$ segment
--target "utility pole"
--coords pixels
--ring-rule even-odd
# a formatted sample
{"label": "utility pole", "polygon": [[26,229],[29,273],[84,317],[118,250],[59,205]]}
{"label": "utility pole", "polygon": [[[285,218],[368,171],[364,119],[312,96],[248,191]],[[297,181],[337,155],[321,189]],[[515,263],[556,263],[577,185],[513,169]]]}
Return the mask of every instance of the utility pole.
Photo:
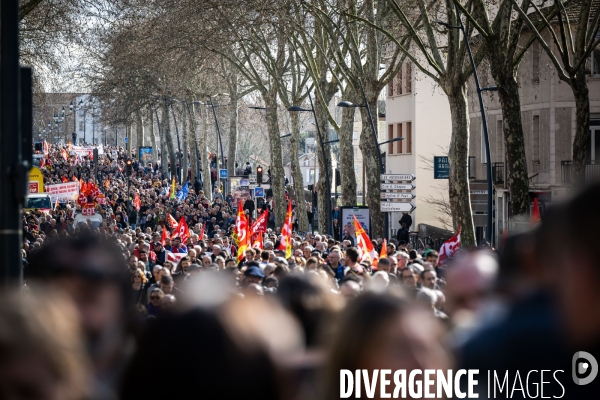
{"label": "utility pole", "polygon": [[[25,92],[22,103],[21,94],[21,70],[19,64],[19,0],[1,0],[0,5],[0,138],[2,144],[0,148],[0,253],[1,257],[0,270],[0,279],[3,286],[22,286],[22,259],[20,251],[22,244],[22,235],[20,211],[27,189],[25,171],[28,167],[22,158],[21,114],[24,102],[31,101],[31,88],[29,88],[29,98]],[[24,69],[24,84],[31,83],[31,69]],[[31,110],[23,112],[25,118],[31,118]],[[31,137],[29,141],[31,147]]]}

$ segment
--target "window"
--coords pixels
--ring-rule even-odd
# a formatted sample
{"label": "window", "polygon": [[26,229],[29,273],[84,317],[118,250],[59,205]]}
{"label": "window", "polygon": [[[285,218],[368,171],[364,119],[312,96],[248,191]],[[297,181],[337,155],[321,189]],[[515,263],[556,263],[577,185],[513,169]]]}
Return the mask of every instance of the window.
{"label": "window", "polygon": [[353,134],[353,140],[358,140],[359,138],[359,133],[358,131],[354,131]]}
{"label": "window", "polygon": [[403,84],[403,68],[400,68],[397,75],[395,79],[396,82],[395,87],[395,95],[401,95],[403,92],[402,88]]}
{"label": "window", "polygon": [[411,93],[412,91],[412,62],[411,64],[410,62],[406,64],[406,93]]}
{"label": "window", "polygon": [[538,41],[537,40],[533,42],[532,47],[532,80],[534,84],[535,84],[539,83],[540,63],[540,46]]}
{"label": "window", "polygon": [[[394,137],[393,125],[388,125],[388,140],[392,140]],[[393,143],[388,143],[388,153],[391,154],[389,155],[394,154],[393,149]]]}
{"label": "window", "polygon": [[501,120],[497,120],[496,123],[496,154],[497,162],[504,162],[504,145],[503,141],[504,137],[503,130],[503,121]]}
{"label": "window", "polygon": [[[388,84],[388,89],[387,96],[390,97],[394,96],[394,79],[392,79]],[[355,123],[356,121],[356,116],[355,118]]]}
{"label": "window", "polygon": [[[402,154],[403,152],[402,140],[400,140],[394,143],[396,143],[396,149],[398,154]],[[397,133],[396,137],[399,138],[403,137],[402,123],[398,123],[400,124],[397,124]]]}
{"label": "window", "polygon": [[600,48],[597,48],[592,52],[591,57],[591,76],[596,77],[600,77]]}
{"label": "window", "polygon": [[406,153],[412,153],[412,122],[406,122],[406,139],[405,137],[406,145]]}
{"label": "window", "polygon": [[480,137],[481,141],[481,162],[482,164],[486,164],[487,163],[487,159],[486,148],[484,131],[483,122],[482,122],[480,126],[481,128],[481,133]]}
{"label": "window", "polygon": [[534,164],[539,164],[540,160],[540,125],[539,116],[533,116],[532,137],[532,145],[533,149],[532,160]]}

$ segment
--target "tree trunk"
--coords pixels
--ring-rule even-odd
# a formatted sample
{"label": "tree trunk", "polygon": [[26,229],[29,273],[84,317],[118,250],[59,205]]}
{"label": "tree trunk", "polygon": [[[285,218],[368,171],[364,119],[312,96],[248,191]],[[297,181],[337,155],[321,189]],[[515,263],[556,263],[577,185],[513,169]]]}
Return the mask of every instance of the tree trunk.
{"label": "tree trunk", "polygon": [[168,105],[165,103],[163,107],[163,122],[164,140],[166,141],[166,145],[169,157],[170,175],[170,179],[177,176],[177,171],[176,158],[173,141],[173,138],[171,134],[170,119],[168,111]]}
{"label": "tree trunk", "polygon": [[[233,73],[231,78],[229,87],[230,93],[230,110],[229,133],[229,144],[227,162],[228,178],[229,176],[227,187],[227,193],[231,193],[231,177],[235,175],[235,167],[237,147],[238,127],[238,95],[237,74]],[[233,67],[232,71],[236,71]]]}
{"label": "tree trunk", "polygon": [[188,156],[188,152],[189,148],[188,143],[188,135],[189,135],[188,131],[186,110],[184,106],[186,105],[182,106],[181,119],[182,133],[181,131],[182,137],[181,135],[182,143],[182,163],[181,167],[182,175],[182,183],[187,182],[188,178],[189,161]]}
{"label": "tree trunk", "polygon": [[589,125],[590,117],[590,109],[589,92],[584,72],[583,67],[571,81],[571,87],[575,98],[576,108],[576,132],[573,144],[573,182],[582,183],[585,179],[585,165],[591,143],[591,134]]}
{"label": "tree trunk", "polygon": [[447,93],[450,106],[452,126],[452,134],[449,153],[450,170],[449,185],[449,200],[452,213],[453,227],[455,231],[461,230],[461,245],[467,247],[475,247],[476,243],[470,198],[468,172],[469,124],[467,94],[467,84],[456,87],[450,87]]}
{"label": "tree trunk", "polygon": [[[324,95],[325,104],[319,101],[314,104],[316,111],[317,119],[316,123],[319,124],[321,136],[323,137],[319,138],[319,130],[316,134],[316,149],[319,169],[319,178],[317,182],[318,204],[318,228],[320,233],[328,233],[329,220],[333,217],[328,212],[328,202],[331,202],[330,194],[332,177],[332,169],[330,145],[325,143],[322,149],[321,144],[321,140],[324,142],[328,141],[329,125],[325,108],[332,97]],[[327,173],[329,177],[329,182],[327,182]]]}
{"label": "tree trunk", "polygon": [[277,111],[277,93],[275,87],[270,90],[262,93],[266,108],[266,117],[271,155],[271,186],[273,193],[273,204],[276,226],[282,226],[286,216],[287,207],[284,190],[284,175],[282,158],[280,134]]}
{"label": "tree trunk", "polygon": [[508,184],[510,191],[510,208],[512,216],[517,218],[525,216],[529,217],[529,184],[524,139],[521,116],[520,98],[518,91],[518,85],[511,67],[510,71],[500,71],[493,75],[498,87],[498,93],[501,104],[503,119],[503,130],[505,141],[506,156],[508,167]]}
{"label": "tree trunk", "polygon": [[156,144],[156,140],[154,126],[154,125],[153,111],[151,107],[149,110],[150,116],[148,123],[148,129],[150,137],[152,147],[153,151],[153,158],[155,161],[158,157],[158,150]]}
{"label": "tree trunk", "polygon": [[206,105],[202,105],[198,108],[200,109],[202,131],[200,137],[200,142],[199,149],[201,161],[203,188],[204,194],[207,198],[207,199],[212,201],[212,188],[211,183],[210,164],[208,158],[207,142],[208,130],[208,109]]}
{"label": "tree trunk", "polygon": [[144,125],[143,122],[142,114],[141,110],[138,109],[136,112],[136,138],[137,154],[135,155],[139,156],[139,148],[145,145]]}
{"label": "tree trunk", "polygon": [[190,149],[190,162],[191,166],[193,183],[195,183],[198,178],[198,156],[197,152],[198,148],[197,133],[197,129],[194,110],[194,106],[193,104],[190,106],[186,106],[188,110],[189,127],[188,136],[188,141]]}
{"label": "tree trunk", "polygon": [[[350,107],[342,108],[342,119],[339,133],[341,186],[341,200],[343,206],[356,206],[357,196],[357,185],[354,164],[354,155],[353,140],[354,124],[355,108]],[[350,99],[349,94],[344,94],[343,99]]]}
{"label": "tree trunk", "polygon": [[291,133],[290,145],[291,159],[291,171],[294,190],[296,197],[296,213],[298,220],[298,226],[300,231],[305,232],[309,231],[308,217],[306,211],[306,203],[304,193],[304,184],[299,162],[299,141],[300,131],[299,114],[293,111],[290,115],[292,128]]}
{"label": "tree trunk", "polygon": [[[163,118],[162,122],[159,122],[159,133],[158,131],[159,136],[161,151],[161,164],[162,178],[167,180],[168,176],[168,159],[167,152],[166,135],[164,113],[163,114]],[[157,122],[158,120],[158,114],[157,116]]]}

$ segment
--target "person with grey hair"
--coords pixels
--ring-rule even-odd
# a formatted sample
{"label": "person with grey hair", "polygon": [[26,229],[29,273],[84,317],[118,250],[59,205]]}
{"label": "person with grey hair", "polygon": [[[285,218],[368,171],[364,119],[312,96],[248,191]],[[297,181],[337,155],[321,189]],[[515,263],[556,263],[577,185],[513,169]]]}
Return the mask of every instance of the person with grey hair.
{"label": "person with grey hair", "polygon": [[273,242],[269,241],[265,241],[263,246],[265,251],[272,251],[274,249],[274,245]]}
{"label": "person with grey hair", "polygon": [[373,275],[371,280],[370,282],[371,288],[375,289],[376,290],[382,290],[389,286],[390,282],[390,278],[388,273],[383,271],[378,271]]}
{"label": "person with grey hair", "polygon": [[438,302],[438,291],[429,289],[424,287],[418,291],[416,298],[416,302],[423,304],[426,308],[431,308],[435,317],[440,319],[447,320],[448,316],[443,312],[437,309],[436,305]]}

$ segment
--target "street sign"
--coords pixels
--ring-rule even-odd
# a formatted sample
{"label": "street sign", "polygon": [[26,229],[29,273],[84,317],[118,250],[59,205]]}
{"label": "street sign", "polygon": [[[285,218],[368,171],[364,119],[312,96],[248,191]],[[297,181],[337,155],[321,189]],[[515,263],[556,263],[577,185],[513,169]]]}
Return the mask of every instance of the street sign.
{"label": "street sign", "polygon": [[412,193],[399,193],[381,192],[380,194],[381,199],[410,199],[408,200],[415,198],[415,195]]}
{"label": "street sign", "polygon": [[416,176],[412,174],[381,174],[379,178],[383,181],[407,181],[411,182],[415,180]]}
{"label": "street sign", "polygon": [[253,183],[257,183],[257,177],[255,173],[251,174],[249,174],[249,182]]}
{"label": "street sign", "polygon": [[227,169],[220,169],[219,171],[219,175],[220,179],[224,179],[228,178],[228,173]]}
{"label": "street sign", "polygon": [[128,137],[125,137],[124,140],[125,143],[128,143]]}
{"label": "street sign", "polygon": [[381,202],[380,205],[380,211],[383,212],[411,212],[417,207],[412,203],[408,203],[388,202]]}
{"label": "street sign", "polygon": [[255,189],[254,187],[254,193],[255,197],[265,197],[264,188],[260,187],[256,187]]}
{"label": "street sign", "polygon": [[449,157],[445,156],[434,156],[434,179],[449,179],[450,169],[449,161]]}
{"label": "street sign", "polygon": [[470,194],[486,194],[489,192],[486,190],[470,190]]}
{"label": "street sign", "polygon": [[413,184],[408,184],[382,183],[381,185],[381,189],[384,190],[412,190],[416,188],[417,187]]}

